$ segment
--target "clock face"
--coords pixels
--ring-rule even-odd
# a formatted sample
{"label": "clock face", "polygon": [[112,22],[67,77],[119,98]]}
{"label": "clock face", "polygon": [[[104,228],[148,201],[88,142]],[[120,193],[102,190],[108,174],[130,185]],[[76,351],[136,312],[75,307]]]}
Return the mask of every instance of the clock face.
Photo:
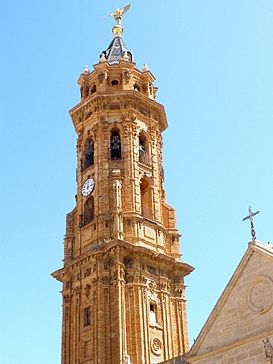
{"label": "clock face", "polygon": [[91,178],[90,178],[86,180],[83,185],[82,190],[82,195],[86,197],[87,196],[91,194],[94,188],[94,180]]}

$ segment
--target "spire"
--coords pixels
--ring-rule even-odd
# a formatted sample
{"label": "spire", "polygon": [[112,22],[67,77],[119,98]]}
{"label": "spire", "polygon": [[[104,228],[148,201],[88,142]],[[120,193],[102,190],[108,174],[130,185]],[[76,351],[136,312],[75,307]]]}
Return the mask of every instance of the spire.
{"label": "spire", "polygon": [[124,42],[121,37],[123,30],[121,23],[122,18],[125,13],[129,10],[131,4],[127,4],[123,9],[117,8],[115,12],[110,14],[117,21],[112,30],[114,38],[106,50],[101,53],[100,58],[105,58],[109,64],[115,64],[119,63],[121,59],[126,61],[133,62],[133,55],[127,48]]}

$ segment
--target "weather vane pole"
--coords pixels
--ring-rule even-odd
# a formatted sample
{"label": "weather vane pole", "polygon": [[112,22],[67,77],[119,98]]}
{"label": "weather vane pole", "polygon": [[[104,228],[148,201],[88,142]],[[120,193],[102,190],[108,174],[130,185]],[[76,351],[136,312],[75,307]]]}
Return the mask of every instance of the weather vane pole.
{"label": "weather vane pole", "polygon": [[129,9],[131,5],[129,4],[127,4],[123,9],[117,8],[115,12],[110,14],[116,21],[116,23],[112,30],[115,36],[121,36],[123,29],[121,25],[121,21],[123,16]]}
{"label": "weather vane pole", "polygon": [[254,226],[253,217],[259,213],[261,211],[252,212],[251,207],[250,205],[249,208],[249,215],[243,218],[242,221],[250,220],[251,230],[252,241],[255,241],[256,239],[256,234]]}

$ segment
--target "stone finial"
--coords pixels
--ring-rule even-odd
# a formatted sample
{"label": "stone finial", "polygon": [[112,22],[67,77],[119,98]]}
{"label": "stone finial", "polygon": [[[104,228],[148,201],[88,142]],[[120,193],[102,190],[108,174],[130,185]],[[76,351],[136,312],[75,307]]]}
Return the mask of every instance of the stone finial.
{"label": "stone finial", "polygon": [[122,58],[122,60],[127,61],[131,60],[130,59],[129,55],[128,54],[126,50]]}
{"label": "stone finial", "polygon": [[105,62],[107,61],[103,52],[100,57],[100,62],[99,60],[100,63]]}
{"label": "stone finial", "polygon": [[145,63],[142,70],[144,72],[149,71],[149,69],[146,63]]}
{"label": "stone finial", "polygon": [[86,65],[84,69],[84,74],[90,74],[90,70],[88,65]]}

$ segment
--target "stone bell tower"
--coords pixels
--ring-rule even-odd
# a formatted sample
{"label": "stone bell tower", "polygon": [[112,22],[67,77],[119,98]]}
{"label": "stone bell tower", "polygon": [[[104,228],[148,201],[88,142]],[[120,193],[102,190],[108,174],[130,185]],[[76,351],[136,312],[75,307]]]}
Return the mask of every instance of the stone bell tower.
{"label": "stone bell tower", "polygon": [[142,71],[136,67],[132,54],[126,47],[122,39],[121,18],[127,7],[112,14],[117,22],[113,29],[114,37],[107,50],[101,53],[99,62],[91,73],[87,66],[79,79],[81,101],[70,112],[77,136],[77,183],[76,206],[67,216],[64,246],[64,267],[53,273],[53,277],[63,283],[62,364],[119,364],[123,363],[140,364],[153,364],[176,356],[188,350],[188,342],[184,277],[194,269],[180,260],[179,239],[174,209],[167,204],[163,185],[162,150],[162,132],[168,127],[164,107],[155,101],[157,88],[153,85],[155,78],[145,65]]}

